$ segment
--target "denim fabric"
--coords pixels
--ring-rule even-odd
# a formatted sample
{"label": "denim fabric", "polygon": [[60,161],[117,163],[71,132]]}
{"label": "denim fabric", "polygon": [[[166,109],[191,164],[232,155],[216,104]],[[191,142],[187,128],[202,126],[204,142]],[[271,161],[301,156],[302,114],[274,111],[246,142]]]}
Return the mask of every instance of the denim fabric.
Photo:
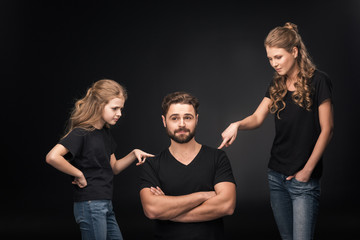
{"label": "denim fabric", "polygon": [[87,240],[123,240],[121,233],[114,214],[111,200],[90,200],[92,201],[74,202],[74,214],[76,221],[79,225],[81,231],[82,239]]}
{"label": "denim fabric", "polygon": [[270,192],[270,198],[272,210],[281,236],[283,240],[309,240],[313,239],[316,220],[318,213],[320,193],[320,181],[317,179],[311,179],[307,182],[301,182],[293,178],[290,180],[286,180],[287,176],[269,169],[268,172],[268,176]]}

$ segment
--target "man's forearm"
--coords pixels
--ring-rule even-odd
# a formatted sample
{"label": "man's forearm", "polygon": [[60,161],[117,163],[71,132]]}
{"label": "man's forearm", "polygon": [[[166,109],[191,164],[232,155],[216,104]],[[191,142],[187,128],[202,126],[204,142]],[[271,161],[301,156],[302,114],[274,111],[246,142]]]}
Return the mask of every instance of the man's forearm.
{"label": "man's forearm", "polygon": [[145,188],[140,191],[140,195],[145,215],[149,218],[152,219],[169,220],[178,216],[198,206],[211,197],[215,196],[215,192],[198,192],[186,195],[178,196],[169,196],[163,195],[159,196],[155,195],[151,192],[150,188]]}
{"label": "man's forearm", "polygon": [[235,209],[236,201],[236,196],[235,185],[231,183],[227,183],[227,190],[220,193],[214,197],[206,201],[200,205],[172,219],[169,220],[179,222],[200,222],[213,220],[228,215],[232,215]]}

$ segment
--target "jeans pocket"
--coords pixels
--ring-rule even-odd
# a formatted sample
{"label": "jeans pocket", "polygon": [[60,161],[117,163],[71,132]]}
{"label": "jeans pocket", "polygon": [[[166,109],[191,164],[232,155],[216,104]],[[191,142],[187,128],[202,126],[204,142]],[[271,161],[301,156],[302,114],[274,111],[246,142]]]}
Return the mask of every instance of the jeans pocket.
{"label": "jeans pocket", "polygon": [[296,180],[298,179],[293,178],[291,181],[290,190],[292,193],[299,194],[309,194],[317,196],[321,195],[320,194],[320,185],[319,180],[315,179],[311,179],[307,182],[303,182]]}
{"label": "jeans pocket", "polygon": [[295,177],[291,179],[293,180],[291,181],[295,181],[293,182],[301,184],[306,184],[310,182],[312,180],[310,179],[306,182],[300,181],[296,179],[296,177]]}

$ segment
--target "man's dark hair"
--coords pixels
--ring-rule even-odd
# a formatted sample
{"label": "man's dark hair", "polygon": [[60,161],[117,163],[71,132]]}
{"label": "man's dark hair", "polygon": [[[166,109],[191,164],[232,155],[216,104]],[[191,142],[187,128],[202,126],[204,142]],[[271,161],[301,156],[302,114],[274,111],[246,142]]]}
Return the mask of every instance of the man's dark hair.
{"label": "man's dark hair", "polygon": [[195,110],[195,113],[198,114],[198,112],[199,102],[197,98],[193,96],[189,93],[185,92],[173,92],[175,93],[171,93],[164,97],[163,101],[162,102],[162,111],[164,116],[166,116],[167,113],[171,104],[178,104],[176,103],[184,104],[188,104],[193,106]]}

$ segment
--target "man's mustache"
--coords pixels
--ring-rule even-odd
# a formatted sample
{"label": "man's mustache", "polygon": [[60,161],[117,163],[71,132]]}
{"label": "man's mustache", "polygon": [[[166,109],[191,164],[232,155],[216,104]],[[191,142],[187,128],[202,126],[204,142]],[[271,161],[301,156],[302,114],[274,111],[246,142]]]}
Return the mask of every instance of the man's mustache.
{"label": "man's mustache", "polygon": [[174,133],[177,133],[181,131],[188,132],[190,132],[190,130],[186,128],[180,128],[176,130],[175,129]]}

